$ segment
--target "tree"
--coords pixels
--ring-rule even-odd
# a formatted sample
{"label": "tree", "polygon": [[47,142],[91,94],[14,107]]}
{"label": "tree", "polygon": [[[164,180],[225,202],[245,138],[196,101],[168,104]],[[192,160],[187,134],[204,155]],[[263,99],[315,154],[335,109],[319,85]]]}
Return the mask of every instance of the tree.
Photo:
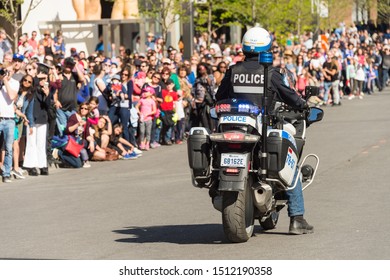
{"label": "tree", "polygon": [[191,0],[144,0],[143,5],[139,8],[141,14],[145,16],[156,21],[160,25],[162,32],[162,37],[165,43],[168,36],[169,29],[173,26],[173,24],[180,20],[182,22],[188,22],[189,18],[186,9],[183,9],[183,5],[189,2]]}
{"label": "tree", "polygon": [[390,0],[378,0],[377,3],[378,17],[378,21],[387,24],[389,27],[390,25]]}
{"label": "tree", "polygon": [[18,49],[17,48],[18,42],[18,37],[19,31],[23,26],[30,12],[38,6],[43,0],[29,0],[28,7],[23,19],[21,20],[18,19],[19,12],[21,5],[26,1],[22,0],[0,0],[1,7],[0,10],[0,16],[4,18],[8,22],[12,25],[13,29],[13,36],[8,38],[13,42],[14,50]]}
{"label": "tree", "polygon": [[[195,20],[198,31],[207,31],[211,34],[223,26],[228,26],[237,25],[244,28],[249,28],[258,25],[278,33],[285,37],[289,33],[300,33],[301,31],[309,29],[313,27],[313,21],[310,9],[311,0],[280,0],[276,1],[258,0],[208,0],[206,5],[196,5],[196,10],[198,15]],[[210,23],[206,28],[207,23]]]}
{"label": "tree", "polygon": [[[202,4],[198,4],[195,6],[196,14],[194,18],[196,29],[196,31],[200,33],[205,32],[212,35],[221,27],[233,25],[235,22],[235,18],[230,11],[229,7],[232,1],[216,0],[208,0],[207,3]],[[208,41],[207,43],[210,47],[210,42],[211,36],[208,36]]]}

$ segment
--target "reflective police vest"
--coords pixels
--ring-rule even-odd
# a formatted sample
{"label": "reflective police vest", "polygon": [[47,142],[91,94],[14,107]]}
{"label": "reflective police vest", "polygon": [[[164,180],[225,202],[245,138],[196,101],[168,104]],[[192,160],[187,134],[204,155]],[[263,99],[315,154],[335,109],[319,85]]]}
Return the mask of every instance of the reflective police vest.
{"label": "reflective police vest", "polygon": [[235,98],[245,99],[253,102],[260,105],[262,96],[264,93],[264,68],[256,61],[246,61],[248,62],[237,63],[231,70],[231,82]]}

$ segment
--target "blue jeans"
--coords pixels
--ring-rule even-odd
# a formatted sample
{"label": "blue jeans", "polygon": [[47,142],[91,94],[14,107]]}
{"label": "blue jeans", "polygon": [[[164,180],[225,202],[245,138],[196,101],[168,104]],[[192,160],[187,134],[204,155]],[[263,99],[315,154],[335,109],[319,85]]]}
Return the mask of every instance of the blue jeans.
{"label": "blue jeans", "polygon": [[179,120],[178,120],[176,125],[175,128],[175,141],[183,140],[184,135],[185,123],[185,119],[183,118]]}
{"label": "blue jeans", "polygon": [[[301,177],[299,177],[298,180],[296,187],[292,190],[286,192],[288,200],[288,216],[290,217],[294,216],[303,215],[305,210],[304,207],[304,201],[303,197],[302,184]],[[298,170],[297,170],[294,177],[293,182],[295,182],[296,176],[301,176],[299,175],[301,174],[298,175]]]}
{"label": "blue jeans", "polygon": [[0,120],[0,133],[3,133],[5,146],[4,171],[2,175],[4,177],[9,177],[12,167],[12,159],[13,147],[14,137],[15,121],[12,117],[12,119],[6,120]]}
{"label": "blue jeans", "polygon": [[152,128],[152,132],[151,136],[152,138],[151,142],[154,142],[159,143],[160,141],[161,128],[162,124],[157,125],[157,119],[154,119]]}
{"label": "blue jeans", "polygon": [[162,139],[160,140],[166,143],[170,141],[171,141],[172,132],[173,128],[173,126],[167,126],[163,125],[162,128],[161,133],[161,137]]}
{"label": "blue jeans", "polygon": [[327,103],[330,90],[332,86],[332,82],[324,82],[324,96],[323,100],[325,104]]}
{"label": "blue jeans", "polygon": [[118,122],[119,119],[122,125],[123,129],[123,138],[130,142],[130,140],[128,124],[130,120],[130,112],[128,108],[125,108],[112,106],[109,109],[108,115],[113,125]]}
{"label": "blue jeans", "polygon": [[82,163],[79,157],[77,157],[77,158],[67,152],[60,149],[59,148],[58,153],[59,157],[66,163],[75,168],[80,168],[82,167]]}
{"label": "blue jeans", "polygon": [[389,69],[383,68],[382,75],[382,88],[385,88],[386,86],[386,84],[389,78]]}
{"label": "blue jeans", "polygon": [[57,117],[56,119],[57,127],[59,132],[59,136],[63,136],[64,132],[65,129],[67,125],[67,121],[71,115],[75,113],[75,111],[64,111],[61,109],[57,109],[56,113]]}

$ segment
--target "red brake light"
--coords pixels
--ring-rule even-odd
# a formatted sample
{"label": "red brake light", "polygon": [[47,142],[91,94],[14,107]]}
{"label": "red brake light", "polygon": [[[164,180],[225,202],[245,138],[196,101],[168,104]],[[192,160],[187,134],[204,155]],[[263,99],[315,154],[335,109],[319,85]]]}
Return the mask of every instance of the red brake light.
{"label": "red brake light", "polygon": [[244,133],[234,132],[227,132],[223,133],[223,135],[225,140],[238,141],[243,141],[245,139],[245,135]]}
{"label": "red brake light", "polygon": [[241,171],[237,168],[227,168],[225,171],[226,174],[233,175],[238,175],[240,172]]}

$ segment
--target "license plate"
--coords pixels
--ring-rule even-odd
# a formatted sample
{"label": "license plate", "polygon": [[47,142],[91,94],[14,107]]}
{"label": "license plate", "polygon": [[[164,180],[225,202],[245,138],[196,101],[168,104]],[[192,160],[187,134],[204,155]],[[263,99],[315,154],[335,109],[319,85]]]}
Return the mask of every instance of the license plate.
{"label": "license plate", "polygon": [[221,166],[228,167],[240,167],[245,168],[246,166],[246,155],[240,154],[230,154],[225,153],[221,154]]}

